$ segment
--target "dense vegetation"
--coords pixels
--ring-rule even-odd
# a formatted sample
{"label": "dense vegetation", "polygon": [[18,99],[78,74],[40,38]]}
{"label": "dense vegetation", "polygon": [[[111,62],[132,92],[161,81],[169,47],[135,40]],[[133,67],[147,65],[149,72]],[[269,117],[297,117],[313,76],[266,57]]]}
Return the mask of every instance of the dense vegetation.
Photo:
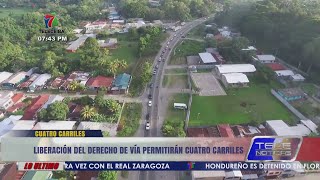
{"label": "dense vegetation", "polygon": [[192,17],[202,17],[211,14],[216,10],[217,4],[214,0],[167,0],[161,1],[160,6],[155,7],[150,5],[147,0],[120,0],[119,5],[121,12],[125,17],[130,18],[144,18],[147,20],[168,19],[181,20],[183,21],[191,18]]}
{"label": "dense vegetation", "polygon": [[320,68],[320,39],[319,35],[320,31],[320,1],[294,0],[284,0],[280,1],[276,0],[265,0],[263,1],[258,1],[252,4],[248,3],[244,4],[245,3],[234,5],[228,10],[224,11],[218,19],[221,24],[223,20],[228,19],[230,20],[225,23],[229,23],[240,30],[243,35],[247,37],[265,52],[274,54],[293,65],[294,65],[309,73],[314,72],[319,72]]}

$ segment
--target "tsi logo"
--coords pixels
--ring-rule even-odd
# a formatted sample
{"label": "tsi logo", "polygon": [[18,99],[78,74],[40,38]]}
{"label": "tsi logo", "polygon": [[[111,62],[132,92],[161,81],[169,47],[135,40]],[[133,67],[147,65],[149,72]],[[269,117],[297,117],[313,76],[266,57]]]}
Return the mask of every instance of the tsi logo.
{"label": "tsi logo", "polygon": [[302,141],[302,137],[292,137],[288,138],[284,137],[271,137],[265,136],[263,137],[254,137],[252,140],[250,149],[248,153],[247,160],[250,161],[294,161],[296,157]]}

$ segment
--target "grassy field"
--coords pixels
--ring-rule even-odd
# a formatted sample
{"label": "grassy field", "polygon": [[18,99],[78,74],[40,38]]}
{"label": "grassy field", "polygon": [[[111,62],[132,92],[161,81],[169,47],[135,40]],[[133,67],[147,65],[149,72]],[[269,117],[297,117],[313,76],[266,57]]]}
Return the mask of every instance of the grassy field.
{"label": "grassy field", "polygon": [[186,74],[187,73],[187,69],[181,68],[177,68],[175,69],[165,69],[165,74],[181,74],[185,73]]}
{"label": "grassy field", "polygon": [[162,83],[162,86],[166,88],[175,88],[179,89],[188,88],[188,79],[187,75],[165,75]]}
{"label": "grassy field", "polygon": [[118,127],[120,130],[117,135],[117,136],[122,137],[129,137],[134,135],[138,129],[139,127],[139,122],[141,118],[142,108],[142,104],[138,103],[126,103],[122,112],[121,118],[119,123],[119,127]]}
{"label": "grassy field", "polygon": [[202,24],[198,26],[189,32],[187,36],[188,38],[203,39],[206,35],[205,30],[205,26],[206,25]]}
{"label": "grassy field", "polygon": [[187,94],[174,94],[170,99],[167,111],[166,120],[166,121],[179,122],[184,121],[186,116],[186,111],[177,109],[174,109],[173,104],[174,103],[183,103],[188,104],[189,99],[189,95]]}
{"label": "grassy field", "polygon": [[110,50],[110,55],[111,53],[112,57],[122,60],[122,59],[126,61],[128,64],[128,65],[136,63],[136,62],[138,58],[138,44],[135,42],[124,41],[120,41],[117,49],[113,50]]}
{"label": "grassy field", "polygon": [[316,94],[318,91],[316,87],[317,86],[313,86],[315,85],[311,83],[305,83],[301,85],[302,90],[309,95],[316,95]]}
{"label": "grassy field", "polygon": [[31,8],[0,8],[0,18],[1,18],[9,16],[10,13],[14,15],[15,16],[21,15],[25,13],[33,11]]}
{"label": "grassy field", "polygon": [[204,52],[205,50],[205,43],[192,40],[183,40],[175,49],[173,54],[170,59],[169,64],[172,65],[186,64],[186,56],[195,55],[196,55],[201,52]]}
{"label": "grassy field", "polygon": [[190,119],[189,126],[196,126],[215,125],[223,123],[234,124],[244,124],[249,123],[253,120],[256,120],[261,123],[267,120],[275,120],[279,119],[284,121],[290,124],[295,124],[296,119],[293,114],[282,105],[270,92],[271,87],[267,84],[264,84],[252,82],[251,83],[249,88],[235,89],[227,90],[227,96],[213,96],[209,97],[199,96],[194,96],[191,109],[191,114]]}

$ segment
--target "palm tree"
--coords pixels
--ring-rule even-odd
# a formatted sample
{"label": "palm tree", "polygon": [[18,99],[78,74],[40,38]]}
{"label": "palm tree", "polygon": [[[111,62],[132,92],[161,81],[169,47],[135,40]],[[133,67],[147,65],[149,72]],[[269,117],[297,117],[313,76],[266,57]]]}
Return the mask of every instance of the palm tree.
{"label": "palm tree", "polygon": [[78,88],[79,84],[77,81],[72,81],[68,86],[68,90],[73,91],[74,91]]}
{"label": "palm tree", "polygon": [[84,107],[81,111],[81,115],[83,119],[88,120],[92,118],[96,114],[95,109],[94,107],[91,107],[87,105],[87,106]]}
{"label": "palm tree", "polygon": [[126,66],[128,66],[126,61],[122,60],[115,59],[115,60],[109,63],[109,70],[114,76],[115,78],[115,75],[120,71],[118,70],[122,70],[124,69],[128,67]]}

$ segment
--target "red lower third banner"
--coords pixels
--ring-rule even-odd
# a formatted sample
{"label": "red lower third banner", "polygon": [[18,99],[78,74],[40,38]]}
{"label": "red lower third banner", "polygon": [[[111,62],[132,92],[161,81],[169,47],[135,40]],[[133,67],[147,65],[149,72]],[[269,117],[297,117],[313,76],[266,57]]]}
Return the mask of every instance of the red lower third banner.
{"label": "red lower third banner", "polygon": [[296,160],[299,161],[305,161],[303,162],[310,161],[320,161],[320,138],[305,137],[302,142],[301,147],[298,153]]}

